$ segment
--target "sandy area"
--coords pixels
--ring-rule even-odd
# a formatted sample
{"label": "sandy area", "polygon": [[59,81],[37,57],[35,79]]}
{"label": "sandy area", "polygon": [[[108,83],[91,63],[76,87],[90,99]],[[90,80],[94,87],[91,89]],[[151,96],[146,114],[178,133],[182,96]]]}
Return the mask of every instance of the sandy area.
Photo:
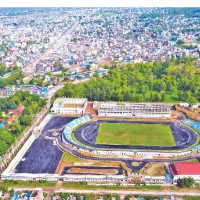
{"label": "sandy area", "polygon": [[102,174],[117,174],[118,171],[114,169],[104,169],[106,170],[102,169],[88,169],[76,168],[72,168],[68,170],[68,173],[87,173],[85,174],[89,173]]}

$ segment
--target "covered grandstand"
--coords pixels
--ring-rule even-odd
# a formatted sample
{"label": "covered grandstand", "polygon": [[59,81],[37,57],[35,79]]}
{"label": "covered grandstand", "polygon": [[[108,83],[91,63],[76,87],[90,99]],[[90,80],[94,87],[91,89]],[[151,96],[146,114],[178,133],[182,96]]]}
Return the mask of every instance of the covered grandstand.
{"label": "covered grandstand", "polygon": [[184,119],[184,121],[183,121],[185,124],[190,126],[196,130],[200,133],[200,124],[194,121],[188,119]]}
{"label": "covered grandstand", "polygon": [[142,103],[103,103],[99,106],[98,115],[99,117],[103,117],[120,118],[142,118],[161,119],[171,118],[171,105],[169,104],[162,104]]}
{"label": "covered grandstand", "polygon": [[65,130],[64,128],[63,135],[65,137],[61,138],[66,142],[66,140],[73,144],[78,145],[72,138],[71,135],[72,130],[79,125],[87,122],[90,121],[90,117],[89,116],[85,116],[83,117],[82,117],[75,119],[66,125]]}

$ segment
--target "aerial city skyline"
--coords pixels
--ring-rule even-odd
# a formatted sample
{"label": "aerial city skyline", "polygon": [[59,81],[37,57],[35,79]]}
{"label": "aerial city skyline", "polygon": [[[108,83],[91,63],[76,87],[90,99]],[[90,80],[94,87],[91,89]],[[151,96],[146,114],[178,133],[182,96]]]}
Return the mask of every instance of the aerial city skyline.
{"label": "aerial city skyline", "polygon": [[0,199],[53,200],[61,199],[86,200],[130,200],[134,199],[141,200],[149,199],[192,200],[200,199],[199,189],[200,177],[200,38],[200,10],[196,1],[178,1],[162,2],[157,0],[136,2],[130,1],[78,1],[54,2],[40,1],[30,2],[16,1],[0,2],[0,180]]}

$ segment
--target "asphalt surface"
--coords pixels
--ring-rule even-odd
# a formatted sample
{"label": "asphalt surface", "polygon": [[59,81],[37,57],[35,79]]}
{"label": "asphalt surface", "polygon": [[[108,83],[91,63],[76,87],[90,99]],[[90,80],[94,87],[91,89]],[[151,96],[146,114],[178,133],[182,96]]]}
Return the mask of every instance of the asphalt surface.
{"label": "asphalt surface", "polygon": [[[123,168],[119,167],[103,167],[87,166],[66,166],[68,167],[64,167],[64,169],[62,173],[62,175],[69,174],[74,174],[85,175],[87,174],[86,173],[72,173],[68,172],[69,170],[75,168],[88,169],[107,170],[113,169],[118,171],[119,172],[115,174],[118,175],[123,175]],[[97,175],[106,175],[102,173],[103,174],[97,173],[87,173],[88,174]]]}
{"label": "asphalt surface", "polygon": [[[75,138],[81,143],[91,147],[100,148],[121,149],[130,149],[151,150],[179,150],[183,149],[188,148],[193,145],[197,142],[198,137],[196,133],[190,129],[177,123],[169,122],[155,122],[133,121],[135,122],[127,121],[107,121],[101,120],[103,121],[96,121],[85,124],[77,129],[74,133]],[[125,145],[117,145],[99,144],[95,144],[99,126],[100,123],[129,123],[150,124],[166,124],[170,125],[171,130],[176,144],[176,146],[169,146],[171,147],[165,146],[145,146]]]}
{"label": "asphalt surface", "polygon": [[[70,117],[53,117],[45,126],[39,138],[35,140],[29,149],[26,153],[23,158],[24,161],[20,161],[16,168],[16,173],[34,173],[32,174],[45,173],[54,174],[61,158],[64,153],[56,146],[58,145],[53,145],[53,140],[45,139],[46,136],[52,137],[53,129],[59,134],[57,138],[61,146],[71,153],[78,157],[85,159],[91,160],[112,161],[120,161],[124,162],[126,166],[132,170],[140,170],[149,162],[167,162],[182,161],[198,157],[199,159],[199,155],[188,156],[184,158],[162,159],[149,159],[139,160],[126,158],[122,159],[118,158],[110,158],[96,157],[84,156],[78,153],[78,151],[72,149],[66,146],[63,142],[61,138],[61,134],[66,124],[75,119],[76,118]],[[140,166],[132,166],[131,162],[140,162]],[[93,137],[91,137],[91,141],[94,141]],[[118,122],[119,124],[119,121],[115,121]]]}
{"label": "asphalt surface", "polygon": [[[166,189],[168,190],[159,190],[161,191],[155,190],[157,191],[149,190],[145,191],[143,190],[135,189],[129,190],[123,189],[119,187],[119,190],[105,189],[96,189],[96,188],[92,190],[80,189],[64,189],[60,187],[54,188],[56,187],[43,187],[44,192],[48,192],[52,194],[55,193],[70,193],[89,194],[118,194],[122,196],[124,199],[124,196],[129,195],[139,195],[137,194],[152,196],[194,196],[200,196],[200,194],[198,190],[182,190],[178,191],[172,190]],[[15,186],[15,191],[33,190],[37,187],[19,187]],[[9,190],[13,188],[11,187],[9,187]]]}
{"label": "asphalt surface", "polygon": [[[45,126],[41,134],[38,139],[35,140],[29,149],[26,153],[23,158],[25,159],[24,161],[20,161],[16,168],[16,173],[30,173],[34,174],[43,173],[48,173],[52,174],[55,173],[57,167],[63,154],[63,152],[55,145],[53,145],[53,140],[45,139],[45,136],[52,136],[53,132],[49,132],[49,130],[54,129],[59,129],[63,126],[71,121],[76,118],[62,117],[53,117]],[[59,131],[55,131],[60,133],[62,132],[60,129]]]}
{"label": "asphalt surface", "polygon": [[[136,170],[140,170],[148,163],[166,162],[171,162],[184,161],[192,159],[198,159],[200,156],[198,153],[184,157],[171,158],[161,159],[143,159],[141,160],[129,158],[115,158],[103,157],[99,157],[85,156],[79,153],[78,150],[74,150],[68,147],[62,140],[61,135],[59,135],[58,140],[58,141],[62,148],[63,148],[67,151],[76,156],[80,158],[90,160],[107,161],[120,161],[125,163],[125,165],[133,171]],[[132,166],[131,162],[138,162],[141,164],[138,166]]]}

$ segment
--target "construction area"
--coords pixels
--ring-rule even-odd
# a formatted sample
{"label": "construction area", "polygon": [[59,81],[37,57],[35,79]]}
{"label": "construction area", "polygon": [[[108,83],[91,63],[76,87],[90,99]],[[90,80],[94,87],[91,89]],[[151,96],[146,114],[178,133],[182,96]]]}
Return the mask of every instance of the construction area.
{"label": "construction area", "polygon": [[[196,145],[199,136],[191,129],[183,124],[184,123],[192,127],[197,128],[193,121],[186,121],[184,120],[180,123],[182,115],[173,109],[173,105],[169,104],[131,103],[123,103],[87,102],[87,99],[69,98],[71,99],[63,98],[56,100],[50,113],[46,116],[47,120],[38,127],[40,134],[34,132],[22,149],[2,175],[2,180],[6,179],[29,180],[43,180],[56,181],[61,180],[66,182],[83,181],[91,182],[95,181],[102,182],[130,182],[132,178],[132,172],[143,169],[149,163],[156,162],[161,163],[164,159],[168,161],[186,160],[190,158],[191,154],[196,152],[200,147]],[[164,175],[163,165],[152,166],[158,168],[158,173],[162,167],[162,173],[157,175]],[[151,134],[148,140],[150,143],[144,143],[145,139],[151,131]],[[129,137],[138,139],[129,143]],[[104,116],[100,116],[101,111],[108,114]],[[152,138],[157,139],[156,143],[152,143]],[[151,167],[146,173],[151,175]],[[170,141],[164,141],[166,135]],[[118,142],[119,137],[124,143]],[[163,139],[164,143],[161,143]]]}
{"label": "construction area", "polygon": [[132,119],[137,118],[141,118],[160,119],[170,119],[171,117],[171,105],[165,104],[161,104],[155,103],[157,104],[149,103],[101,103],[98,110],[98,116],[101,117],[123,118],[132,118]]}

